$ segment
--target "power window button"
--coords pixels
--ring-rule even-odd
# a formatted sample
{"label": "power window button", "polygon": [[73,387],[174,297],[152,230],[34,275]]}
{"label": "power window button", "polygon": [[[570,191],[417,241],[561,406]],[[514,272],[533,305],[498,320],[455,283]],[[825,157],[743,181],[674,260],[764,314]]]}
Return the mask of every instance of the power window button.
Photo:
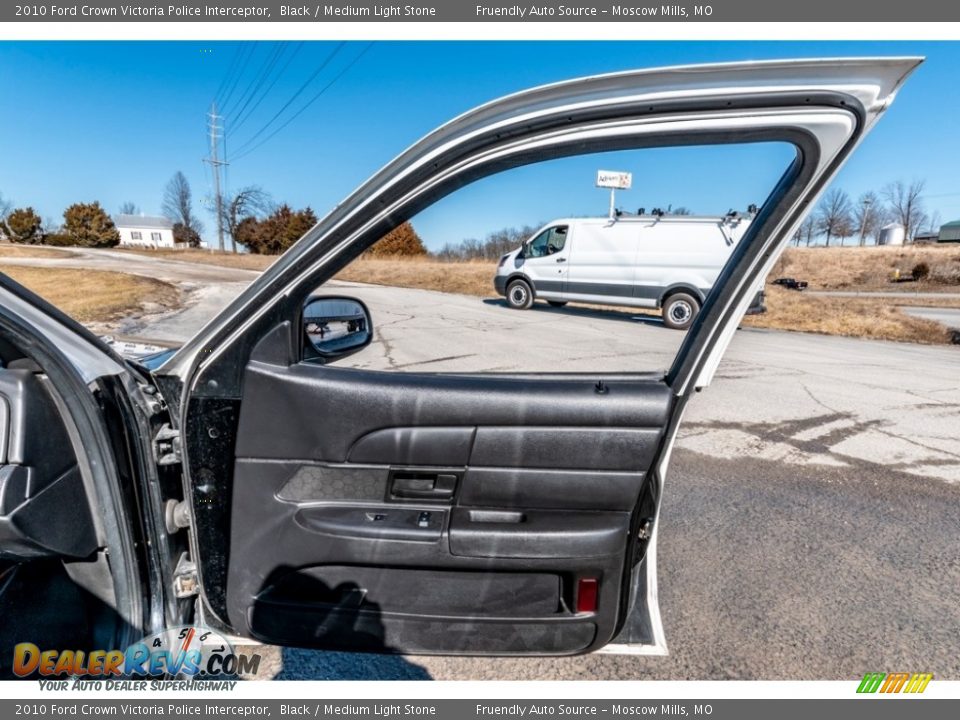
{"label": "power window button", "polygon": [[418,527],[423,528],[427,528],[430,526],[430,522],[432,513],[427,511],[423,511],[425,512],[420,512],[418,517],[417,522]]}

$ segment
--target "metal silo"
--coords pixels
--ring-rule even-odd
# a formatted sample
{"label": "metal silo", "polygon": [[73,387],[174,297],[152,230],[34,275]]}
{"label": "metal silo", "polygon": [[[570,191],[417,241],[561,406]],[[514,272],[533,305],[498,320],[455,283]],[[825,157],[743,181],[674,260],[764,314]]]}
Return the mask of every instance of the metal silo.
{"label": "metal silo", "polygon": [[882,227],[878,240],[878,245],[903,245],[905,240],[905,231],[903,226],[897,223],[892,223]]}

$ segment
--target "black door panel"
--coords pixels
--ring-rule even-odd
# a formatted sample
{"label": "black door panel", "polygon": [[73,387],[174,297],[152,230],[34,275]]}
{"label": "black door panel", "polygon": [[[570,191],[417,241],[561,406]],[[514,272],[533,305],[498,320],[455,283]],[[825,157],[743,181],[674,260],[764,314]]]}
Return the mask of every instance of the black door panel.
{"label": "black door panel", "polygon": [[459,496],[461,506],[587,510],[631,510],[636,502],[638,489],[643,482],[644,472],[616,472],[543,469],[470,467],[465,474]]}
{"label": "black door panel", "polygon": [[447,523],[447,512],[434,508],[430,510],[407,507],[390,507],[327,505],[304,507],[296,513],[295,520],[302,528],[316,533],[338,537],[377,540],[400,540],[412,542],[435,542],[440,540]]}
{"label": "black door panel", "polygon": [[[231,552],[227,591],[227,606],[231,625],[239,632],[267,642],[336,649],[450,653],[570,654],[585,651],[608,641],[616,629],[626,541],[606,544],[611,555],[583,557],[486,557],[495,541],[487,538],[475,545],[463,536],[460,543],[470,555],[454,555],[450,549],[450,508],[379,503],[297,503],[279,500],[277,494],[296,469],[283,463],[238,462],[232,506]],[[512,576],[532,574],[559,577],[555,601],[549,608],[541,602],[504,611],[514,595],[501,592]],[[416,593],[406,592],[399,584],[389,604],[352,602],[353,592],[369,595],[368,579],[380,573],[426,572],[429,581],[420,583]],[[431,512],[431,521],[441,523],[439,535],[434,528],[413,528],[416,538],[388,527],[368,535],[364,532],[378,523],[370,517],[400,512],[414,522],[421,512]],[[593,612],[575,613],[576,588],[581,577],[599,583],[598,603]],[[475,593],[475,581],[462,581],[462,575],[476,573],[495,585],[497,602],[487,602],[489,593]],[[531,519],[536,511],[525,512],[531,537],[523,546],[532,548],[545,525]],[[608,527],[623,527],[627,513],[599,513],[611,521]],[[419,618],[424,603],[446,609],[441,613]],[[552,548],[541,535],[540,547],[551,554],[570,555],[570,551]],[[332,567],[353,569],[339,576],[335,587],[329,583]],[[473,605],[446,605],[448,598],[475,598]],[[278,594],[276,587],[296,587],[300,590]],[[503,551],[516,555],[513,539]],[[498,523],[490,523],[496,538],[501,536]],[[331,602],[329,598],[342,596],[351,602]],[[525,580],[510,592],[518,593],[527,585]],[[564,519],[557,516],[552,534]]]}
{"label": "black door panel", "polygon": [[[636,501],[637,491],[643,481],[645,473],[515,468],[485,468],[469,467],[464,474],[457,499],[460,506],[483,507],[601,510],[631,510]],[[242,459],[239,463],[256,465],[263,476],[279,474],[285,478],[277,493],[278,499],[301,503],[357,502],[377,502],[389,498],[391,468],[386,465],[306,463],[302,462],[288,463]]]}
{"label": "black door panel", "polygon": [[378,607],[354,609],[280,605],[281,612],[274,611],[276,604],[265,599],[250,610],[250,626],[258,637],[271,637],[277,644],[357,651],[388,652],[401,648],[409,654],[476,655],[572,655],[597,647],[598,627],[588,620],[558,622],[540,619],[490,620],[475,618],[465,622],[456,622],[447,617],[422,616],[415,614],[385,614]]}
{"label": "black door panel", "polygon": [[[670,405],[670,393],[664,383],[651,380],[606,380],[607,394],[598,394],[593,380],[506,378],[472,376],[395,374],[301,364],[285,367],[252,362],[246,371],[242,404],[249,410],[241,415],[237,444],[239,458],[305,459],[346,462],[352,445],[369,433],[386,428],[462,427],[466,418],[474,426],[576,427],[585,428],[663,428]],[[275,431],[281,419],[283,432]]]}
{"label": "black door panel", "polygon": [[[491,573],[449,571],[438,573],[432,571],[401,568],[365,568],[332,565],[288,574],[262,594],[262,599],[277,603],[287,602],[296,605],[308,596],[316,603],[342,608],[378,606],[380,612],[425,615],[440,617],[476,614],[478,608],[483,608],[489,614],[503,617],[548,616],[560,610],[562,578],[554,573],[511,572]],[[438,583],[444,588],[443,594],[423,591]],[[317,594],[317,588],[330,588],[325,594]]]}
{"label": "black door panel", "polygon": [[376,430],[357,439],[349,451],[348,460],[352,463],[369,463],[415,465],[463,466],[468,463],[475,428],[471,427],[403,427]]}
{"label": "black door panel", "polygon": [[621,552],[627,539],[629,520],[629,513],[582,513],[567,511],[533,510],[524,512],[482,511],[459,508],[452,511],[449,532],[449,543],[451,554],[459,556],[497,558],[565,559],[570,558],[600,558],[614,556]]}
{"label": "black door panel", "polygon": [[478,427],[470,458],[470,467],[498,467],[555,468],[626,471],[644,469],[648,466],[657,447],[660,434],[660,428],[566,427],[537,427]]}
{"label": "black door panel", "polygon": [[67,432],[54,401],[44,384],[48,381],[28,364],[21,368],[4,367],[0,363],[0,560],[26,561],[43,557],[86,557],[97,548],[97,539],[80,470]]}
{"label": "black door panel", "polygon": [[[247,368],[240,412],[231,516],[231,556],[227,588],[228,621],[238,630],[265,641],[335,648],[454,653],[568,654],[591,650],[609,641],[617,627],[631,519],[670,409],[671,394],[659,379],[606,379],[606,393],[596,392],[596,380],[391,374],[301,364],[289,367],[254,362]],[[596,601],[578,606],[581,586],[597,589]]]}

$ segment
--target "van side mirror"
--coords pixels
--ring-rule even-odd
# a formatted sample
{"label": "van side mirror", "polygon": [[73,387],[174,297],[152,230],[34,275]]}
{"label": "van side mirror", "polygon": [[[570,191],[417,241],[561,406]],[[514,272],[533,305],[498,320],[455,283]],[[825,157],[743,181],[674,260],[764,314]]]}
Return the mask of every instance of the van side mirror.
{"label": "van side mirror", "polygon": [[369,345],[373,337],[373,327],[368,308],[359,300],[347,297],[315,296],[308,299],[303,309],[304,347],[305,360],[313,359],[323,363],[330,362],[352,355]]}

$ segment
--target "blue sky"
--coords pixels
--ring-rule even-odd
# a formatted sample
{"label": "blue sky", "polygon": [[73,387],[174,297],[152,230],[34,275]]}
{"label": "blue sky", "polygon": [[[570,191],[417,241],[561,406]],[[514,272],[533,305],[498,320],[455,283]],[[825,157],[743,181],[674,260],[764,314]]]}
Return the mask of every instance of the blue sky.
{"label": "blue sky", "polygon": [[[210,173],[201,160],[207,153],[206,114],[218,90],[227,112],[228,189],[254,184],[296,207],[309,205],[321,216],[392,157],[434,127],[479,103],[531,86],[587,74],[666,64],[812,56],[922,54],[929,58],[836,181],[853,196],[897,179],[926,178],[928,207],[945,221],[960,218],[960,132],[960,93],[955,92],[960,43],[881,42],[528,42],[376,43],[357,59],[368,43],[347,43],[323,66],[337,44],[324,42],[286,44],[261,90],[280,77],[252,113],[258,94],[242,109],[246,93],[281,47],[276,43],[185,42],[0,42],[0,71],[5,101],[0,117],[0,193],[18,205],[30,205],[58,223],[67,204],[98,199],[111,213],[129,199],[147,213],[159,213],[163,187],[176,170],[185,172],[199,204],[211,194]],[[634,171],[634,189],[619,196],[618,204],[628,209],[682,204],[706,214],[761,201],[789,156],[782,146],[745,148],[662,150],[573,159],[519,169],[460,191],[416,218],[417,229],[431,247],[483,235],[500,227],[533,223],[564,215],[604,214],[608,197],[592,186],[596,168]],[[253,148],[315,96],[316,100],[266,143]],[[305,90],[259,136],[255,135],[302,86]],[[198,206],[211,239],[214,217]]]}

